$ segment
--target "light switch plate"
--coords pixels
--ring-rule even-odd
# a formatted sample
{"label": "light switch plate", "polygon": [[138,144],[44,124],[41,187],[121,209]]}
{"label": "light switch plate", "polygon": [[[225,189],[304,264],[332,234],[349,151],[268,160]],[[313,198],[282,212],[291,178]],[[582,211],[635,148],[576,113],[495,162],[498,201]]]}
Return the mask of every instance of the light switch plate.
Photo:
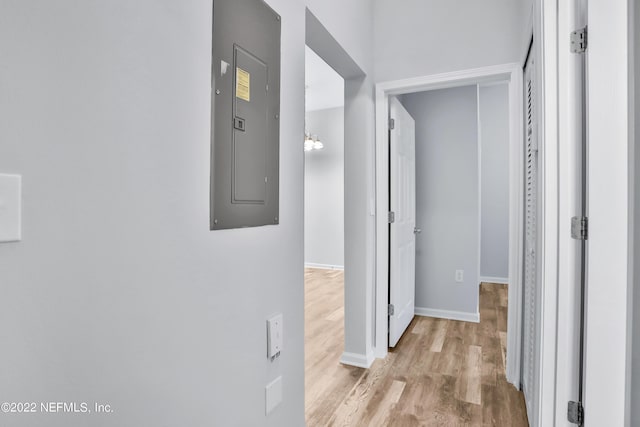
{"label": "light switch plate", "polygon": [[21,241],[21,175],[0,174],[0,243]]}
{"label": "light switch plate", "polygon": [[266,415],[270,414],[282,401],[282,377],[280,376],[265,387],[265,409]]}
{"label": "light switch plate", "polygon": [[273,359],[279,355],[282,349],[283,339],[283,317],[281,313],[272,317],[267,320],[267,343],[268,347],[267,356],[271,359]]}

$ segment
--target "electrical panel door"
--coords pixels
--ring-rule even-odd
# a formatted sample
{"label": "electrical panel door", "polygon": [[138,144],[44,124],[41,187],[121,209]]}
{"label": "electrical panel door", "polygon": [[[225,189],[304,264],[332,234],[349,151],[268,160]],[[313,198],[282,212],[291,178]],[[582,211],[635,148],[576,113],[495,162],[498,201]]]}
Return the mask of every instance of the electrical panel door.
{"label": "electrical panel door", "polygon": [[211,229],[224,229],[278,224],[279,198],[279,129],[280,63],[280,16],[261,0],[213,0],[212,80],[211,209]]}

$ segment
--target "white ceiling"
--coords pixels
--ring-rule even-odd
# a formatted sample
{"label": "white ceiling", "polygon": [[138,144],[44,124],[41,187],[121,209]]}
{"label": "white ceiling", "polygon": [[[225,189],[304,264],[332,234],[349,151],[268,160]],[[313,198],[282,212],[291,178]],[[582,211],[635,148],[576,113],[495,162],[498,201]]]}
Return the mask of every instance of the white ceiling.
{"label": "white ceiling", "polygon": [[336,108],[344,105],[344,81],[342,77],[325,62],[312,50],[309,47],[305,47],[306,51],[305,58],[305,84],[306,88],[305,111],[312,111],[330,108]]}

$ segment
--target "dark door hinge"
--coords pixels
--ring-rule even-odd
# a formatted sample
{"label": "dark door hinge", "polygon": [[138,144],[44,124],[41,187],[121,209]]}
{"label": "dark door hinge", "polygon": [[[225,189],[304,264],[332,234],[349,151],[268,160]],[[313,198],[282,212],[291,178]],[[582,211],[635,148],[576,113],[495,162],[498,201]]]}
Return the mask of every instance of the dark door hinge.
{"label": "dark door hinge", "polygon": [[587,48],[587,27],[585,27],[574,31],[570,35],[570,51],[573,53],[584,53]]}
{"label": "dark door hinge", "polygon": [[567,418],[569,422],[582,426],[584,421],[584,409],[581,402],[569,401],[568,404]]}
{"label": "dark door hinge", "polygon": [[389,120],[389,129],[391,130],[395,129],[395,119],[391,118]]}
{"label": "dark door hinge", "polygon": [[389,212],[388,213],[388,223],[390,223],[390,224],[395,222],[395,212],[391,211]]}
{"label": "dark door hinge", "polygon": [[578,240],[588,240],[588,217],[573,217],[571,220],[571,238]]}
{"label": "dark door hinge", "polygon": [[394,307],[394,305],[393,304],[389,304],[388,307],[388,316],[393,316],[395,312]]}

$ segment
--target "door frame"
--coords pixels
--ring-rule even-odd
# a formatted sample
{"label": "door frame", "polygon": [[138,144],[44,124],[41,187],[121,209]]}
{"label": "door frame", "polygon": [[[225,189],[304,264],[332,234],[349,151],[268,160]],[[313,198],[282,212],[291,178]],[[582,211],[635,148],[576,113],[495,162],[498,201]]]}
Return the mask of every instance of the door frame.
{"label": "door frame", "polygon": [[635,85],[629,59],[633,59],[633,38],[629,31],[634,25],[630,7],[633,3],[626,0],[617,0],[608,2],[587,1],[588,28],[592,35],[587,48],[588,56],[587,72],[588,198],[589,233],[588,238],[585,367],[584,402],[586,426],[615,425],[623,426],[627,420],[631,424],[629,409],[638,403],[628,400],[631,371],[628,365],[631,357],[629,353],[632,343],[631,333],[638,326],[628,322],[628,317],[640,308],[633,306],[633,257],[633,233],[638,234],[637,225],[632,222],[637,213],[633,205],[637,173],[634,169],[634,142],[634,114],[633,98],[635,94],[629,90]]}
{"label": "door frame", "polygon": [[509,282],[507,342],[507,380],[516,386],[520,386],[522,296],[523,210],[523,141],[524,135],[523,104],[523,76],[521,64],[516,63],[506,64],[378,83],[376,87],[376,140],[375,144],[376,156],[376,249],[375,312],[374,326],[375,330],[374,352],[377,359],[386,357],[388,350],[388,327],[387,318],[388,296],[388,264],[389,246],[387,214],[389,197],[388,136],[389,96],[432,90],[495,82],[507,82],[509,89],[509,232]]}

